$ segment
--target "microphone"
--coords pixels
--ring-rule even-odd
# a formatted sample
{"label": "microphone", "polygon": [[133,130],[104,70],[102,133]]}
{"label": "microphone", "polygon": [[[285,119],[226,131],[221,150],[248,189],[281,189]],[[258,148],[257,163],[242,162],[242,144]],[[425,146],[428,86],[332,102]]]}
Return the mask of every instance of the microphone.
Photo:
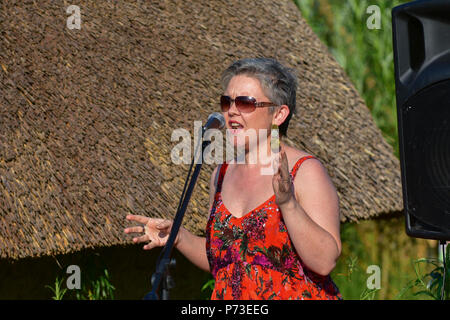
{"label": "microphone", "polygon": [[209,129],[222,129],[225,125],[225,119],[222,113],[217,112],[213,112],[215,113],[210,114],[204,127],[203,128],[203,132]]}

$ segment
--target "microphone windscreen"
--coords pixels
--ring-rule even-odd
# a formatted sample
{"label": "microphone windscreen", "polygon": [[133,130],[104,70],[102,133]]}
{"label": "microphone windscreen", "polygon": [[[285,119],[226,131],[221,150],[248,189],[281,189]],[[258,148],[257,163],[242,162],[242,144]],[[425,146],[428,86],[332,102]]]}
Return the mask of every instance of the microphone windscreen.
{"label": "microphone windscreen", "polygon": [[207,129],[213,129],[211,128],[218,129],[223,129],[221,128],[225,127],[225,119],[222,113],[218,112],[211,113],[208,117],[205,127]]}

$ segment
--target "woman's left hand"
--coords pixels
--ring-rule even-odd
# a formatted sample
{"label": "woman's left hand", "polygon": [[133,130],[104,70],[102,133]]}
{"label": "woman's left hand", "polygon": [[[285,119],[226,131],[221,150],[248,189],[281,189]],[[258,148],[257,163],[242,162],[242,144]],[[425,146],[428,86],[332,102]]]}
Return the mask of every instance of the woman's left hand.
{"label": "woman's left hand", "polygon": [[287,157],[285,152],[282,147],[278,163],[278,170],[276,170],[272,181],[275,197],[275,201],[278,206],[280,206],[294,199],[295,200],[293,184],[289,171],[288,162]]}

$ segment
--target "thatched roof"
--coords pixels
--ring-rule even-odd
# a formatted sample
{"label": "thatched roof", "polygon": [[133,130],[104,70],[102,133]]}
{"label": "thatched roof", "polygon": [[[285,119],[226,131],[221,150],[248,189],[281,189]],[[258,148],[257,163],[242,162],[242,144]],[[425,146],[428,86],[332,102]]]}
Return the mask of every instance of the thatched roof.
{"label": "thatched roof", "polygon": [[[274,57],[297,71],[300,84],[298,95],[298,113],[291,121],[288,142],[317,156],[326,166],[339,192],[342,221],[355,221],[402,211],[399,162],[375,125],[368,109],[343,71],[302,18],[292,1],[138,1],[81,1],[81,30],[66,28],[66,2],[48,0],[38,1],[3,1],[0,8],[0,258],[15,258],[72,252],[84,248],[129,243],[131,239],[122,232],[127,225],[125,217],[128,213],[170,218],[175,212],[188,166],[171,164],[170,152],[175,144],[170,139],[173,128],[185,128],[193,132],[193,123],[218,109],[217,100],[221,92],[219,77],[224,68],[236,59],[252,56]],[[208,200],[208,182],[212,167],[205,164],[183,224],[193,232],[201,233],[206,223]]]}

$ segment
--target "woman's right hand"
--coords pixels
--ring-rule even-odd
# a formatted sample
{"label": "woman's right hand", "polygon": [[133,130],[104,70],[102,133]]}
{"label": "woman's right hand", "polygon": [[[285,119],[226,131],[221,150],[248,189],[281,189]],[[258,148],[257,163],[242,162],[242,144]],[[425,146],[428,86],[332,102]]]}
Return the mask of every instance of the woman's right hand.
{"label": "woman's right hand", "polygon": [[[149,250],[155,247],[159,247],[165,245],[168,239],[172,227],[173,221],[164,219],[156,218],[151,218],[143,216],[137,215],[127,215],[126,219],[130,221],[135,221],[144,225],[131,227],[124,229],[124,233],[141,233],[142,235],[138,237],[133,238],[133,242],[136,243],[149,242],[148,244],[144,245],[143,250]],[[174,246],[177,246],[180,236],[180,232],[183,232],[181,227],[175,240]]]}

